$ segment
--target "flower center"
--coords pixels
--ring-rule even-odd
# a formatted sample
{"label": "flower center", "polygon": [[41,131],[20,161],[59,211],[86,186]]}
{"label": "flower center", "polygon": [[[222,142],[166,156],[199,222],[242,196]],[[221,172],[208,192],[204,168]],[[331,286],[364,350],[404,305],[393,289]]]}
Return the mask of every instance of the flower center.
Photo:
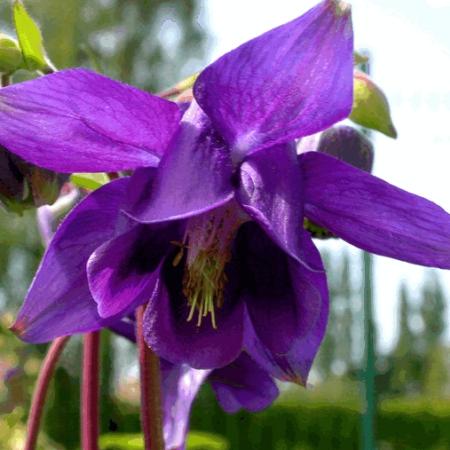
{"label": "flower center", "polygon": [[181,251],[174,259],[174,266],[179,263],[184,248],[187,248],[186,263],[183,278],[183,293],[186,297],[190,308],[187,321],[191,321],[197,313],[197,326],[201,325],[203,318],[209,315],[213,329],[217,328],[216,322],[215,309],[222,307],[224,300],[224,291],[227,281],[225,266],[230,261],[233,241],[239,227],[248,220],[248,216],[242,211],[236,203],[232,201],[210,212],[191,218],[188,223],[183,242]]}

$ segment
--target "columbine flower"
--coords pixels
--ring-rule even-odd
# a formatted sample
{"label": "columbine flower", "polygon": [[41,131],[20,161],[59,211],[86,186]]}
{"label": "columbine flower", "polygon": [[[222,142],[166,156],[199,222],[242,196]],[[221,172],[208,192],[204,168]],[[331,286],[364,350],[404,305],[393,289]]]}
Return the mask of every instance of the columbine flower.
{"label": "columbine flower", "polygon": [[[70,70],[0,91],[0,114],[4,127],[0,131],[0,142],[36,163],[61,171],[109,171],[139,168],[130,179],[119,179],[91,194],[72,211],[60,227],[45,256],[13,328],[27,341],[40,342],[65,334],[93,330],[112,323],[142,303],[149,302],[145,315],[146,340],[158,354],[171,362],[198,368],[226,367],[245,350],[261,367],[280,378],[304,383],[325,330],[328,311],[327,283],[319,255],[302,224],[305,217],[368,251],[426,265],[450,268],[449,215],[431,202],[401,190],[325,154],[310,152],[297,157],[294,139],[322,130],[349,114],[352,103],[352,33],[348,7],[337,1],[325,1],[298,19],[273,30],[223,56],[201,73],[194,87],[194,99],[183,116],[176,105],[86,71]],[[158,169],[138,167],[159,164]]]}
{"label": "columbine flower", "polygon": [[[206,380],[210,382],[220,404],[226,412],[233,413],[241,409],[245,409],[252,412],[258,411],[270,405],[278,395],[278,389],[272,378],[255,362],[246,353],[242,353],[236,360],[226,367],[214,370],[199,370],[192,368],[185,364],[173,364],[165,360],[160,360],[162,400],[163,428],[165,447],[169,450],[184,450],[192,404],[201,386]],[[50,243],[54,234],[52,229],[57,218],[74,200],[77,193],[74,191],[59,199],[53,206],[45,206],[38,209],[38,222],[42,237],[46,244]],[[135,343],[135,324],[132,317],[123,317],[110,324],[110,329],[115,333]]]}
{"label": "columbine flower", "polygon": [[[152,169],[138,169],[130,181],[121,179],[93,193],[78,206],[61,225],[46,254],[13,328],[27,341],[41,342],[59,335],[88,331],[111,324],[141,303],[153,298],[147,314],[147,339],[172,362],[186,362],[195,367],[222,367],[235,360],[245,346],[259,342],[275,360],[297,344],[302,350],[295,363],[285,362],[285,377],[303,381],[324,332],[327,313],[326,283],[320,260],[306,232],[301,232],[302,206],[294,139],[323,129],[349,115],[352,103],[352,34],[349,7],[338,1],[326,0],[297,20],[270,31],[229,53],[204,70],[194,86],[195,99],[180,122],[181,112],[177,105],[84,70],[69,70],[3,89],[0,93],[0,141],[28,160],[58,171],[114,171],[156,165],[161,159],[161,170],[155,175]],[[250,171],[258,172],[254,193],[249,192]],[[119,214],[125,208],[140,221],[154,224],[140,224]],[[85,268],[89,258],[88,278]]]}

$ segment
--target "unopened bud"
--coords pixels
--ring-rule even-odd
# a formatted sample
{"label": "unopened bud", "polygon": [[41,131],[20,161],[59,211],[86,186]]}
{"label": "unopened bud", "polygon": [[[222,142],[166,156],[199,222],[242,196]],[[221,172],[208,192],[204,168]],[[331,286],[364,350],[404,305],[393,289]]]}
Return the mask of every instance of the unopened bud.
{"label": "unopened bud", "polygon": [[365,73],[358,71],[354,71],[354,95],[352,111],[349,117],[352,121],[364,127],[379,131],[388,136],[393,138],[397,138],[397,132],[394,126],[391,118],[390,109],[387,98],[381,89]]}
{"label": "unopened bud", "polygon": [[8,74],[12,73],[18,69],[22,65],[23,61],[22,53],[16,40],[3,33],[0,33],[0,72],[3,73]]}
{"label": "unopened bud", "polygon": [[8,209],[19,212],[23,209],[18,205],[28,202],[29,192],[27,189],[27,185],[23,171],[24,168],[21,159],[10,153],[5,148],[0,147],[0,202]]}
{"label": "unopened bud", "polygon": [[348,126],[337,126],[325,130],[320,136],[317,146],[317,151],[329,154],[360,169],[368,172],[372,171],[374,156],[374,151],[372,143],[364,134],[352,127]]}
{"label": "unopened bud", "polygon": [[6,148],[0,147],[0,203],[9,210],[13,212],[21,213],[28,208],[51,204],[58,198],[61,187],[66,180],[67,176],[34,166],[26,162],[19,157],[9,152]]}

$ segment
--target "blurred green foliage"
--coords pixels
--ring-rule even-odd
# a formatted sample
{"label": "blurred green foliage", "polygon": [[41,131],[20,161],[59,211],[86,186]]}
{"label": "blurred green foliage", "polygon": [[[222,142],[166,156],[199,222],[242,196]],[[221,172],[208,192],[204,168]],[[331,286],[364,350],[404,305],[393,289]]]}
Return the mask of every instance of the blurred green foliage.
{"label": "blurred green foliage", "polygon": [[[30,14],[40,24],[48,56],[59,69],[79,65],[96,69],[109,76],[135,85],[145,89],[157,90],[171,85],[200,69],[202,65],[204,49],[203,44],[204,32],[201,26],[201,13],[195,0],[142,0],[138,1],[120,0],[40,0],[24,2]],[[0,15],[3,19],[0,23],[4,31],[12,32],[10,2],[0,2]]]}
{"label": "blurred green foliage", "polygon": [[[100,446],[101,450],[141,450],[143,447],[143,440],[141,434],[117,434],[111,434],[103,435],[100,440]],[[191,431],[187,439],[186,450],[228,450],[229,446],[226,440],[220,436],[207,432],[201,432]]]}
{"label": "blurred green foliage", "polygon": [[[357,382],[332,379],[316,390],[305,391],[301,388],[292,387],[284,391],[280,400],[272,407],[260,413],[252,414],[242,412],[232,415],[227,415],[219,408],[214,400],[212,391],[207,387],[202,390],[193,412],[191,423],[197,437],[199,431],[225,436],[230,449],[244,450],[331,450],[357,450],[360,444],[361,404],[359,399]],[[441,450],[449,448],[450,436],[450,403],[445,400],[434,400],[421,396],[416,398],[385,399],[381,402],[377,417],[377,440],[380,449],[403,450]],[[111,433],[102,438],[105,450],[135,450],[135,441],[129,442],[130,435],[122,434],[131,431],[131,427],[139,425],[139,414],[136,407],[134,411],[127,409],[127,429],[117,434]],[[211,445],[207,449],[217,448]]]}

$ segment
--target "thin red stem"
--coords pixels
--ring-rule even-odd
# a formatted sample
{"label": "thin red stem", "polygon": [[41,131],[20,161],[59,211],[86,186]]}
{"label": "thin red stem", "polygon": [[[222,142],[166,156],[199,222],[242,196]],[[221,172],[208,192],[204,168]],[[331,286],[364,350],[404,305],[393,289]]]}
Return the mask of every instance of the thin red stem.
{"label": "thin red stem", "polygon": [[100,331],[85,334],[84,338],[83,361],[81,392],[81,437],[83,450],[98,450],[99,424],[99,373],[100,365],[99,361],[100,339]]}
{"label": "thin red stem", "polygon": [[37,380],[32,400],[27,426],[27,435],[24,450],[34,450],[36,446],[39,430],[44,404],[49,385],[57,362],[70,336],[56,338],[49,347],[47,354],[42,363],[41,369]]}
{"label": "thin red stem", "polygon": [[164,450],[164,443],[162,427],[161,388],[160,364],[159,359],[153,351],[149,348],[144,340],[143,327],[143,319],[145,306],[139,306],[136,311],[136,337],[138,346],[140,369],[141,399],[141,425],[144,437],[145,450]]}

